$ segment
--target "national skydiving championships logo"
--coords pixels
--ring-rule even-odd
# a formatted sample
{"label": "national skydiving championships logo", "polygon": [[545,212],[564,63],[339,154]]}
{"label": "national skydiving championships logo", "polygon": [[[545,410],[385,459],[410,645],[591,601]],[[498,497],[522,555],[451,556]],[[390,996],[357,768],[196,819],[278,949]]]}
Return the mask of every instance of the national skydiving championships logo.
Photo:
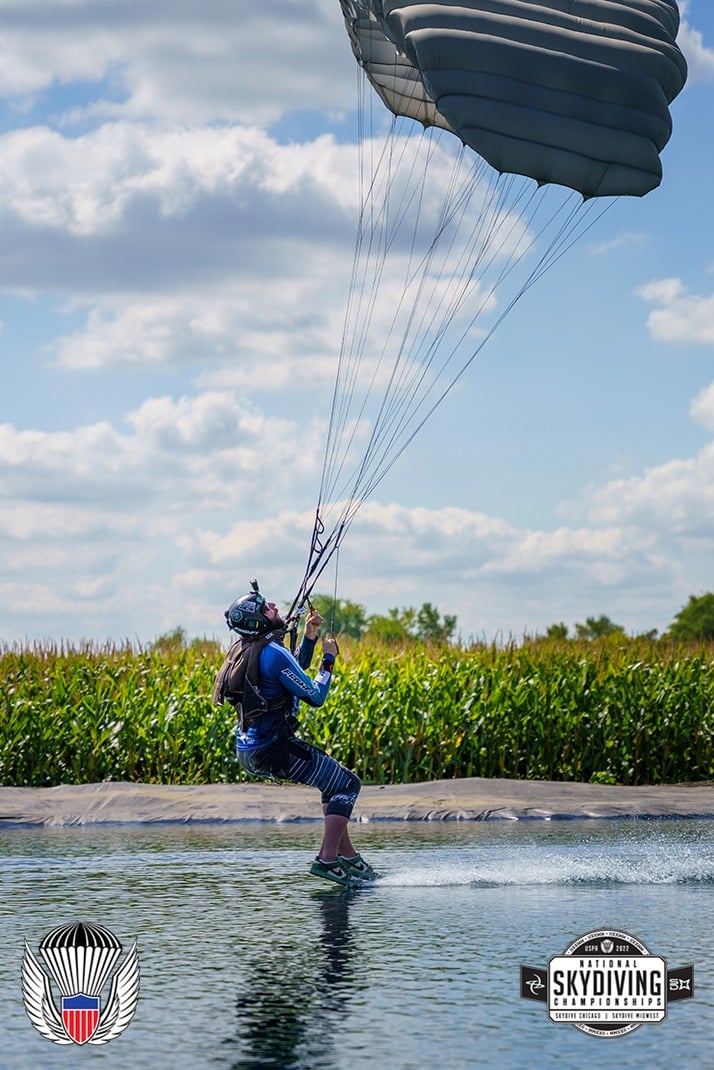
{"label": "national skydiving championships logo", "polygon": [[139,993],[139,966],[135,942],[112,977],[109,995],[103,1007],[100,1003],[100,993],[122,951],[122,945],[110,931],[103,927],[78,922],[54,928],[39,944],[39,950],[61,994],[61,1011],[53,999],[50,978],[26,942],[22,968],[22,985],[25,1008],[32,1024],[43,1037],[58,1044],[104,1044],[120,1035],[129,1024],[135,1012]]}
{"label": "national skydiving championships logo", "polygon": [[651,954],[646,947],[631,935],[617,930],[599,930],[579,937],[561,955],[550,959],[547,969],[521,966],[521,997],[547,1003],[550,1021],[560,1023],[565,1022],[590,1035],[602,1037],[622,1036],[647,1023],[657,1023],[666,1019],[668,1003],[693,997],[694,968],[690,965],[670,970],[665,959]]}

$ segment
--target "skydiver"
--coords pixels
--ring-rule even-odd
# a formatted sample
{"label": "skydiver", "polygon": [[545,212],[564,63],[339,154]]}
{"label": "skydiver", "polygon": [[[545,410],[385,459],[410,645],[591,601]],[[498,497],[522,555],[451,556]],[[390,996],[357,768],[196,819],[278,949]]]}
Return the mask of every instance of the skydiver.
{"label": "skydiver", "polygon": [[313,609],[306,620],[303,637],[295,657],[283,644],[287,626],[274,602],[265,601],[254,580],[252,593],[237,598],[224,613],[228,628],[242,637],[232,646],[217,677],[213,698],[217,705],[227,701],[235,706],[240,716],[236,732],[237,759],[244,771],[259,777],[285,780],[320,788],[325,826],[320,851],[310,867],[310,873],[345,886],[376,879],[376,873],[355,849],[349,836],[348,823],[362,784],[358,776],[318,748],[296,736],[298,704],[302,701],[319,708],[327,698],[338,647],[334,637],[322,638],[322,661],[314,681],[307,675],[323,618]]}

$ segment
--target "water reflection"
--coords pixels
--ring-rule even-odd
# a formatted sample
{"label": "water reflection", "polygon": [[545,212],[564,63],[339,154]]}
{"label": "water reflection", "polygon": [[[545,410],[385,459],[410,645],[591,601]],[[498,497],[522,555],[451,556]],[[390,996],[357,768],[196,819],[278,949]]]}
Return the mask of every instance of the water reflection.
{"label": "water reflection", "polygon": [[312,1067],[333,1067],[340,1061],[336,1046],[354,986],[354,941],[350,930],[349,914],[355,896],[338,891],[327,890],[313,893],[311,898],[319,921],[317,932],[307,931],[290,940],[282,932],[275,943],[261,949],[247,960],[236,1000],[237,1036],[240,1056],[232,1065],[232,1070]]}

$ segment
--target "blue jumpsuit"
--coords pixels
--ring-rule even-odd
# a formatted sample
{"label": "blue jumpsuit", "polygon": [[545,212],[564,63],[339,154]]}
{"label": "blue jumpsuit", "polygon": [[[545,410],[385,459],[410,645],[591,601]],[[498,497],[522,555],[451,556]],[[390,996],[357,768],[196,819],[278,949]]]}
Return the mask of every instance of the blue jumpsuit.
{"label": "blue jumpsuit", "polygon": [[314,707],[322,706],[328,695],[334,658],[332,654],[324,654],[317,676],[312,681],[305,671],[310,665],[316,641],[304,636],[296,657],[276,641],[271,642],[261,650],[258,665],[258,687],[269,708],[244,732],[238,726],[236,741],[238,762],[247,772],[260,777],[275,777],[319,788],[327,814],[336,814],[349,818],[361,787],[359,778],[323,751],[296,737],[288,727],[287,717],[296,715],[301,700]]}

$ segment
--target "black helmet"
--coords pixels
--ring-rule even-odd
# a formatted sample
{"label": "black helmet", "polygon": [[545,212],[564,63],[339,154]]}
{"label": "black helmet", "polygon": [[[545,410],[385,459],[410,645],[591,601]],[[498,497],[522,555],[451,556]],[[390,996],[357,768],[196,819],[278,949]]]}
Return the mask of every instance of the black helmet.
{"label": "black helmet", "polygon": [[274,625],[263,615],[263,609],[266,604],[264,597],[260,594],[257,581],[253,580],[251,584],[252,593],[240,597],[231,604],[224,614],[228,628],[244,636],[259,636],[264,635],[274,629]]}

